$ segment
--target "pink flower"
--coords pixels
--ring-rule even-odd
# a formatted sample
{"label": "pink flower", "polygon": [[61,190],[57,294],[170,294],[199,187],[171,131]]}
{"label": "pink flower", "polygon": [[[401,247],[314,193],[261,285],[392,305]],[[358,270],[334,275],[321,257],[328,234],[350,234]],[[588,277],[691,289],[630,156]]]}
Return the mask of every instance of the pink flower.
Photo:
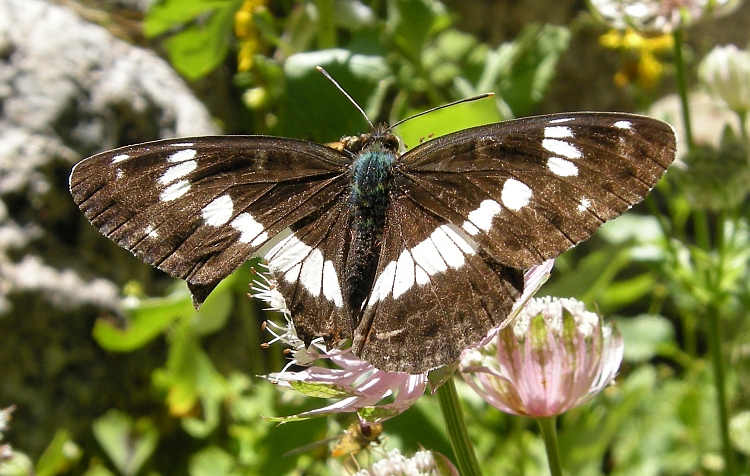
{"label": "pink flower", "polygon": [[334,404],[292,416],[280,418],[279,421],[303,419],[345,412],[357,412],[361,421],[369,423],[381,422],[406,410],[421,397],[424,392],[427,382],[427,374],[413,375],[381,371],[368,363],[358,358],[347,349],[328,352],[320,355],[320,359],[328,359],[338,367],[333,369],[317,366],[311,366],[304,370],[295,372],[287,371],[271,374],[267,378],[276,383],[290,387],[308,396],[326,398],[340,398]]}
{"label": "pink flower", "polygon": [[[253,287],[254,296],[266,301],[271,309],[282,313],[287,321],[283,326],[268,320],[266,328],[274,337],[268,344],[280,341],[290,346],[292,358],[282,371],[266,377],[273,382],[291,388],[309,396],[323,398],[338,398],[336,402],[318,409],[287,417],[272,418],[277,421],[287,421],[310,418],[344,412],[356,412],[364,423],[382,422],[403,412],[418,400],[424,392],[428,381],[427,373],[415,375],[382,371],[355,356],[349,349],[327,349],[322,339],[315,339],[308,348],[297,335],[292,318],[288,312],[284,298],[276,288],[274,280],[260,273],[262,281]],[[517,302],[515,312],[522,307],[548,278],[554,261],[550,260],[529,270],[525,276],[525,291]],[[502,325],[491,330],[477,346],[491,341],[501,328],[512,321],[513,313]],[[337,369],[313,365],[319,359],[328,359]],[[294,365],[308,367],[300,371],[288,371]]]}
{"label": "pink flower", "polygon": [[677,29],[687,27],[705,17],[719,17],[732,12],[742,2],[739,0],[589,0],[595,12],[607,24],[618,29],[632,28],[641,32],[653,32],[670,33]]}
{"label": "pink flower", "polygon": [[616,327],[603,322],[597,314],[586,311],[582,303],[572,299],[545,298],[533,298],[518,315],[514,323],[500,331],[496,340],[482,348],[465,353],[459,368],[464,378],[484,400],[504,412],[538,418],[558,415],[590,400],[614,379],[622,360],[624,347],[622,338]]}

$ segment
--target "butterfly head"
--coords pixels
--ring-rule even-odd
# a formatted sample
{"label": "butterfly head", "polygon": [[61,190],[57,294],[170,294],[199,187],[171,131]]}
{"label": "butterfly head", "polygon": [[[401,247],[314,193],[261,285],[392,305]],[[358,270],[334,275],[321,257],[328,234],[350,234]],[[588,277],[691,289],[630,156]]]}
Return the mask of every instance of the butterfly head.
{"label": "butterfly head", "polygon": [[340,142],[335,144],[341,144],[343,150],[354,156],[367,149],[381,150],[397,154],[400,147],[400,142],[397,136],[391,132],[390,128],[386,124],[382,124],[374,128],[372,132],[353,136],[347,136],[342,138]]}

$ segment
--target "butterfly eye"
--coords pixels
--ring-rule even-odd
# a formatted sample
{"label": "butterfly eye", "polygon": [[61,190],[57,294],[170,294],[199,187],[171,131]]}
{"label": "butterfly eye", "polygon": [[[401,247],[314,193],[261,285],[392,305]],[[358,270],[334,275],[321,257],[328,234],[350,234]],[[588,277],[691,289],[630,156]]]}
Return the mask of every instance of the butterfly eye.
{"label": "butterfly eye", "polygon": [[344,150],[354,155],[358,154],[364,147],[366,141],[369,136],[369,134],[365,135],[353,136],[347,136],[342,138],[341,142],[344,146]]}
{"label": "butterfly eye", "polygon": [[383,143],[387,149],[395,151],[398,150],[399,146],[399,141],[397,137],[393,134],[389,134],[384,137]]}

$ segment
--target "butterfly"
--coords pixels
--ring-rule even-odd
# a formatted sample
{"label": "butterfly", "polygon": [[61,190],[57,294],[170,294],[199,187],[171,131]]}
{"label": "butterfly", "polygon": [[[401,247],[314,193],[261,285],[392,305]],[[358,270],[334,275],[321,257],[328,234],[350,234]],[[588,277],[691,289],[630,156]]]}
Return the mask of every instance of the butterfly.
{"label": "butterfly", "polygon": [[307,343],[320,336],[330,346],[351,338],[353,353],[381,370],[417,374],[456,361],[461,351],[480,340],[492,328],[504,323],[523,288],[523,270],[553,258],[591,236],[598,227],[643,200],[675,159],[675,135],[670,125],[648,117],[633,114],[582,112],[529,117],[471,128],[429,140],[401,154],[397,137],[383,124],[368,133],[344,139],[336,146],[271,136],[229,136],[171,139],[129,146],[95,155],[76,164],[69,179],[73,199],[98,231],[147,262],[187,282],[196,303],[200,305],[219,282],[254,255],[264,257],[291,314],[298,335]]}

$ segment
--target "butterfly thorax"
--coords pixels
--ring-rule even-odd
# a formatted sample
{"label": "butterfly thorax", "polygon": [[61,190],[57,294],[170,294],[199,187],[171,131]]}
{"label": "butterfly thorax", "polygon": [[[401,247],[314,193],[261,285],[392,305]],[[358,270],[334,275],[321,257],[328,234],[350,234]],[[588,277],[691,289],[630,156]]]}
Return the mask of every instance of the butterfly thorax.
{"label": "butterfly thorax", "polygon": [[353,326],[357,326],[359,310],[373,283],[379,255],[386,214],[390,203],[393,186],[393,164],[398,156],[398,142],[394,135],[389,132],[383,127],[379,127],[371,134],[365,134],[351,141],[352,149],[346,148],[356,154],[350,169],[350,205],[352,224],[351,240],[347,254],[345,294],[352,312]]}

